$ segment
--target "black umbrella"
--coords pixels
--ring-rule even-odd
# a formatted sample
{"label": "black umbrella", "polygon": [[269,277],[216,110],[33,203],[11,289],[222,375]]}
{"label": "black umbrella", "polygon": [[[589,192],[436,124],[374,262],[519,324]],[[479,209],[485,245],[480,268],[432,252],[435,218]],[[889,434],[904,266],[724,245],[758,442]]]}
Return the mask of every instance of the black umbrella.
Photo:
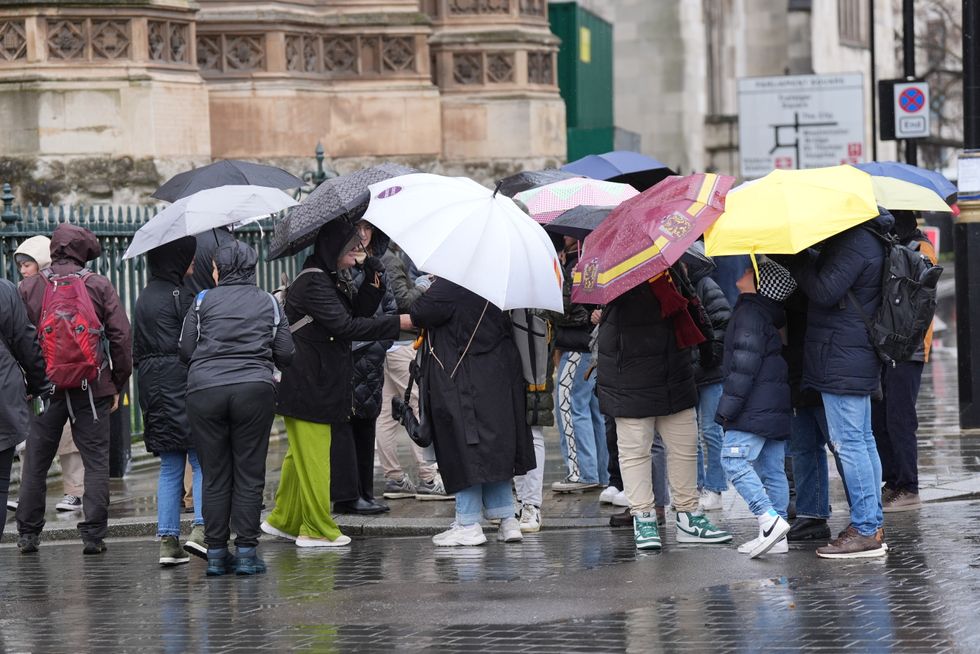
{"label": "black umbrella", "polygon": [[330,179],[322,183],[298,206],[289,211],[285,218],[277,222],[270,244],[269,260],[295,254],[314,243],[317,231],[325,224],[343,215],[354,221],[365,212],[370,199],[368,185],[402,175],[420,172],[412,168],[389,162]]}
{"label": "black umbrella", "polygon": [[566,179],[583,176],[555,169],[546,169],[538,171],[524,171],[499,180],[499,192],[507,197],[511,197],[523,191]]}
{"label": "black umbrella", "polygon": [[250,185],[284,189],[298,188],[303,186],[303,180],[278,167],[237,160],[223,160],[205,166],[180,173],[169,180],[154,192],[151,196],[168,202],[172,202],[202,190],[229,185]]}
{"label": "black umbrella", "polygon": [[552,233],[572,237],[578,240],[583,240],[602,223],[605,219],[616,207],[604,206],[580,205],[569,209],[544,226],[545,230]]}

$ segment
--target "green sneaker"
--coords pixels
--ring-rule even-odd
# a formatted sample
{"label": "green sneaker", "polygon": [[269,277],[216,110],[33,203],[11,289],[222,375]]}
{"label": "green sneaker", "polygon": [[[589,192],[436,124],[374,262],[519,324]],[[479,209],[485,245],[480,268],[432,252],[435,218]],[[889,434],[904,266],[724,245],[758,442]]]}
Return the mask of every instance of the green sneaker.
{"label": "green sneaker", "polygon": [[159,563],[164,566],[172,566],[189,562],[189,555],[181,549],[177,536],[165,536],[161,538],[160,548]]}
{"label": "green sneaker", "polygon": [[204,560],[207,560],[207,547],[205,543],[205,538],[204,525],[194,525],[190,534],[183,547],[184,551],[194,555]]}
{"label": "green sneaker", "polygon": [[662,545],[657,525],[657,520],[655,514],[645,512],[634,516],[634,537],[636,548],[641,550],[654,549],[661,549]]}
{"label": "green sneaker", "polygon": [[733,539],[731,534],[714,526],[703,514],[688,512],[677,512],[676,517],[676,540],[680,543],[692,543],[705,544],[728,543]]}

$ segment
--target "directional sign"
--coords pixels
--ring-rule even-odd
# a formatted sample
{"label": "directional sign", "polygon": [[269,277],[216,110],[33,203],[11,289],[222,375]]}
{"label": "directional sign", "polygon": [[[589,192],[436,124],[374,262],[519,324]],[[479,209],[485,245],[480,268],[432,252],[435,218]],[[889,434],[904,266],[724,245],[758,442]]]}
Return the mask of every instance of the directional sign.
{"label": "directional sign", "polygon": [[929,105],[929,88],[926,82],[910,82],[908,83],[896,83],[893,90],[895,106],[894,112],[895,120],[895,139],[921,138],[930,136]]}

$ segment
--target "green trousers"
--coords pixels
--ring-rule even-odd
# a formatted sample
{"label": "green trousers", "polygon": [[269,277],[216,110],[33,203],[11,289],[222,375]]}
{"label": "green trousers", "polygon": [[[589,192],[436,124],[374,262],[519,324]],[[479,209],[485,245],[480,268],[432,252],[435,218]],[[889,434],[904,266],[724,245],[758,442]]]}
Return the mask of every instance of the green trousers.
{"label": "green trousers", "polygon": [[331,515],[330,474],[331,426],[284,417],[289,446],[282,466],[280,483],[276,495],[276,507],[266,520],[270,525],[289,534],[334,540],[342,534]]}

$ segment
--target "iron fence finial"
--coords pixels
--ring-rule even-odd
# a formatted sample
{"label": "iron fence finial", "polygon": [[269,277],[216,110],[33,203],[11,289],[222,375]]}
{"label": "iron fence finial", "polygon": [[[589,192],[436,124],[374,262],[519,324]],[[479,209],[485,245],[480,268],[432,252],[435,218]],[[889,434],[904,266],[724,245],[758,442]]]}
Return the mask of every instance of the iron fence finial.
{"label": "iron fence finial", "polygon": [[11,184],[4,182],[2,189],[2,195],[0,195],[3,205],[3,211],[0,215],[4,225],[11,225],[19,220],[19,213],[13,210],[13,204],[16,199],[12,192]]}

